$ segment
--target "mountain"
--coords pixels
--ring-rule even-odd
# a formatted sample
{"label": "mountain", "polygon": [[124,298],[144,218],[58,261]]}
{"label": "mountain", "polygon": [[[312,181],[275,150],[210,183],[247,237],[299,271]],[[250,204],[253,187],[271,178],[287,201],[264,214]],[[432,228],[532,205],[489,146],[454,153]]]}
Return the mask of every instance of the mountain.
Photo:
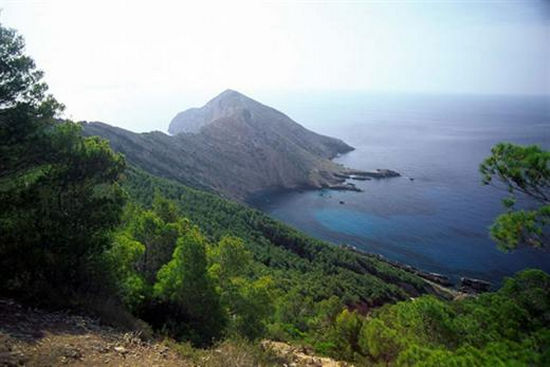
{"label": "mountain", "polygon": [[172,136],[157,132],[139,134],[97,122],[84,124],[84,133],[88,135],[98,135],[108,139],[115,150],[124,153],[128,161],[153,174],[173,179],[194,187],[218,192],[234,199],[245,200],[253,194],[266,190],[332,187],[342,189],[353,189],[353,185],[343,185],[346,168],[331,161],[336,155],[354,150],[341,140],[321,135],[306,129],[281,112],[260,103],[235,91],[227,90],[211,100],[203,107],[190,109],[180,113],[172,120],[169,129]]}
{"label": "mountain", "polygon": [[260,103],[238,92],[228,89],[200,108],[191,108],[176,115],[170,124],[168,130],[170,134],[189,133],[195,134],[200,133],[214,137],[220,133],[229,134],[239,141],[243,140],[257,146],[262,145],[278,152],[283,149],[298,150],[303,150],[315,156],[329,159],[334,158],[337,154],[348,152],[354,149],[341,140],[321,135],[313,132],[300,125],[281,112]]}

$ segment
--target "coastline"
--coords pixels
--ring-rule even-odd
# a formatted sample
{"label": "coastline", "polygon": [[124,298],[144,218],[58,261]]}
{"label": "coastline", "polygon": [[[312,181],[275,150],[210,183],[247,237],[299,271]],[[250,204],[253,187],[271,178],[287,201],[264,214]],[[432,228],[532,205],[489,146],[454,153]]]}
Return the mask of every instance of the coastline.
{"label": "coastline", "polygon": [[[449,276],[439,273],[426,271],[405,263],[389,259],[381,254],[368,252],[351,245],[340,245],[329,241],[325,241],[335,246],[368,257],[373,257],[391,266],[410,273],[417,275],[433,288],[438,287],[442,296],[451,295],[455,297],[466,295],[476,294],[494,290],[495,285],[489,281],[481,279],[463,276],[459,274],[452,277],[460,279],[458,282],[453,282]],[[270,202],[270,197],[291,193],[301,193],[305,191],[320,191],[324,190],[347,191],[364,192],[353,183],[347,181],[351,180],[366,181],[402,177],[401,173],[390,169],[383,169],[379,168],[369,171],[350,168],[337,164],[342,167],[339,171],[330,173],[338,182],[337,184],[316,186],[312,185],[306,185],[299,187],[289,188],[279,187],[261,190],[251,194],[244,200],[245,204],[255,209],[265,212],[260,209],[262,203]],[[339,204],[345,204],[341,200]],[[409,178],[411,181],[415,179]]]}
{"label": "coastline", "polygon": [[[456,277],[459,280],[455,282],[448,276],[443,274],[423,270],[406,263],[392,260],[380,254],[361,250],[354,246],[350,245],[340,245],[331,241],[323,240],[323,241],[347,251],[351,251],[362,256],[374,258],[398,269],[417,275],[433,288],[435,287],[439,288],[438,294],[444,297],[448,297],[452,298],[457,297],[482,293],[495,289],[496,285],[486,280],[464,276],[457,274]],[[265,203],[270,201],[270,197],[290,193],[300,193],[306,191],[317,191],[328,190],[331,188],[306,188],[276,188],[263,190],[249,197],[246,201],[247,205],[268,215],[270,215],[261,209],[261,202]],[[296,229],[301,231],[301,229],[294,227]]]}
{"label": "coastline", "polygon": [[388,259],[382,255],[360,250],[354,246],[346,245],[337,245],[339,248],[356,253],[363,256],[373,257],[393,267],[409,272],[418,276],[430,284],[435,284],[450,293],[463,294],[477,294],[493,290],[494,285],[488,281],[480,279],[461,276],[459,274],[460,280],[458,283],[453,283],[448,276],[438,273],[425,271],[412,266],[411,265]]}

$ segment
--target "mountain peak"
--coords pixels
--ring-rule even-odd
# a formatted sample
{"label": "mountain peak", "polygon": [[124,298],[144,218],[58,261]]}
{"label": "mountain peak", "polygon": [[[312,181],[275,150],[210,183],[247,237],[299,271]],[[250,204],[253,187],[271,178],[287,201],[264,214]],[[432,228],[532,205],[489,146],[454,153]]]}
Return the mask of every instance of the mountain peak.
{"label": "mountain peak", "polygon": [[216,97],[214,98],[236,97],[234,96],[244,96],[243,94],[235,90],[231,89],[227,89],[222,92]]}
{"label": "mountain peak", "polygon": [[206,103],[203,107],[197,108],[191,108],[177,114],[170,123],[168,131],[172,134],[185,133],[198,133],[205,126],[221,118],[225,118],[230,117],[236,113],[243,110],[249,110],[253,109],[258,110],[267,107],[237,91],[231,89],[227,89]]}
{"label": "mountain peak", "polygon": [[228,105],[233,105],[237,104],[241,105],[247,103],[252,103],[250,102],[258,103],[249,97],[235,90],[230,89],[226,89],[226,90],[219,94],[208,102],[205,107],[212,104],[221,103]]}

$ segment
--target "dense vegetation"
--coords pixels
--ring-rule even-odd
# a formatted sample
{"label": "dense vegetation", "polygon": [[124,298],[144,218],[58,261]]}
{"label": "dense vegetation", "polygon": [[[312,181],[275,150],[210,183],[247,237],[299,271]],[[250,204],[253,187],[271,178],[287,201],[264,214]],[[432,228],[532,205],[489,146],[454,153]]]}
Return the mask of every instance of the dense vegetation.
{"label": "dense vegetation", "polygon": [[79,124],[54,119],[61,106],[47,92],[31,59],[23,54],[23,41],[14,31],[0,27],[0,269],[0,292],[35,302],[54,302],[63,306],[79,304],[89,295],[105,300],[115,300],[121,310],[147,322],[158,333],[201,346],[229,337],[250,339],[267,338],[310,344],[319,352],[364,364],[425,365],[544,365],[550,363],[550,280],[547,274],[532,269],[507,280],[500,291],[450,302],[425,294],[431,289],[423,280],[372,257],[338,248],[304,235],[246,206],[149,174],[125,164],[123,157],[111,151],[107,142],[96,137],[81,137]]}
{"label": "dense vegetation", "polygon": [[[128,204],[123,219],[123,224],[115,236],[114,246],[109,252],[113,270],[119,269],[117,277],[121,296],[129,308],[156,327],[202,344],[225,332],[251,338],[269,335],[280,340],[301,339],[317,330],[313,319],[322,315],[341,311],[345,305],[364,312],[374,306],[402,299],[425,292],[427,285],[420,279],[376,259],[333,247],[305,236],[255,210],[184,186],[180,184],[146,174],[134,168],[129,168],[122,185],[135,201]],[[208,315],[208,322],[215,322],[215,327],[209,328],[206,321],[201,319],[208,307],[214,307]],[[194,289],[201,292],[200,298],[194,298]],[[193,279],[192,284],[185,284],[185,278]],[[173,312],[175,303],[179,304],[177,312]],[[121,266],[119,260],[126,259],[126,263]]]}
{"label": "dense vegetation", "polygon": [[[215,196],[188,188],[174,182],[148,175],[136,169],[128,169],[124,185],[127,191],[146,205],[155,208],[162,207],[155,203],[164,195],[180,200],[161,199],[177,211],[208,229],[210,241],[220,241],[210,246],[209,254],[219,253],[229,233],[233,236],[228,238],[241,245],[222,250],[233,264],[248,264],[233,267],[211,260],[210,275],[219,282],[219,272],[224,270],[239,276],[240,282],[256,282],[263,277],[263,297],[252,297],[264,301],[257,305],[250,304],[251,315],[241,314],[241,318],[264,315],[255,319],[257,335],[247,333],[233,325],[227,329],[252,337],[260,336],[312,345],[320,353],[367,364],[426,365],[489,365],[493,364],[544,365],[550,356],[545,353],[550,342],[550,279],[546,273],[533,270],[524,272],[505,282],[503,288],[498,292],[452,302],[441,300],[433,296],[426,296],[380,308],[368,308],[369,302],[378,299],[363,296],[376,296],[377,282],[368,283],[355,282],[357,273],[349,272],[348,266],[366,274],[370,271],[384,277],[387,282],[399,283],[400,272],[391,273],[391,267],[374,259],[328,247],[322,243],[302,235],[258,212]],[[325,268],[343,266],[342,277],[337,272],[327,274]],[[217,282],[218,293],[224,295],[224,286]],[[241,236],[249,241],[243,242],[234,236]],[[254,244],[266,242],[266,247]]]}
{"label": "dense vegetation", "polygon": [[254,259],[278,274],[278,278],[285,277],[285,291],[294,286],[301,288],[301,292],[318,299],[327,298],[333,295],[345,298],[345,303],[367,306],[372,306],[417,295],[425,291],[427,286],[420,278],[398,269],[371,256],[362,255],[334,247],[305,235],[267,216],[261,212],[231,201],[222,199],[215,195],[192,189],[176,182],[152,176],[136,168],[131,168],[126,171],[126,178],[123,182],[124,187],[131,197],[145,207],[151,207],[155,192],[174,201],[181,214],[200,227],[210,240],[217,241],[227,234],[243,238],[247,247],[254,255]]}
{"label": "dense vegetation", "polygon": [[36,70],[33,61],[23,53],[24,40],[13,31],[0,26],[0,267],[2,274],[0,289],[7,291],[23,291],[27,294],[39,293],[52,287],[64,294],[92,287],[94,264],[102,253],[110,244],[109,231],[117,225],[124,203],[124,195],[117,181],[125,166],[124,159],[112,151],[107,143],[96,137],[82,138],[78,125],[58,122],[53,118],[63,108],[53,97],[46,95],[47,87],[41,80],[42,73]]}
{"label": "dense vegetation", "polygon": [[507,280],[498,292],[488,293],[451,302],[442,301],[432,296],[424,296],[416,299],[382,307],[365,318],[354,312],[343,311],[336,319],[334,340],[342,340],[343,356],[370,364],[407,366],[547,366],[550,362],[550,275],[538,270],[526,270]]}

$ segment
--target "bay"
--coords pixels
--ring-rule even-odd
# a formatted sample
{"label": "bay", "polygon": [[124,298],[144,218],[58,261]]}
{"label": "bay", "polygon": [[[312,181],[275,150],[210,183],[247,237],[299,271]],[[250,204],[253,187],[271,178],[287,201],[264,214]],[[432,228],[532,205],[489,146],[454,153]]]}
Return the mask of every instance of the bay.
{"label": "bay", "polygon": [[546,96],[398,95],[342,92],[337,93],[305,93],[298,95],[281,94],[263,97],[278,109],[288,113],[294,120],[315,131],[342,139],[357,149],[334,160],[349,167],[366,170],[388,168],[399,172],[404,176],[390,179],[353,182],[364,192],[348,192],[327,190],[262,194],[253,201],[252,205],[285,222],[318,238],[338,244],[345,244],[429,271],[446,274],[455,280],[462,275],[485,279],[497,284],[505,277],[527,267],[540,268],[550,273],[550,252],[524,248],[508,253],[498,250],[488,234],[488,227],[502,210],[501,200],[503,192],[481,185],[478,164],[489,154],[492,146],[502,140],[521,144],[539,144],[547,150],[550,146],[550,99]]}

